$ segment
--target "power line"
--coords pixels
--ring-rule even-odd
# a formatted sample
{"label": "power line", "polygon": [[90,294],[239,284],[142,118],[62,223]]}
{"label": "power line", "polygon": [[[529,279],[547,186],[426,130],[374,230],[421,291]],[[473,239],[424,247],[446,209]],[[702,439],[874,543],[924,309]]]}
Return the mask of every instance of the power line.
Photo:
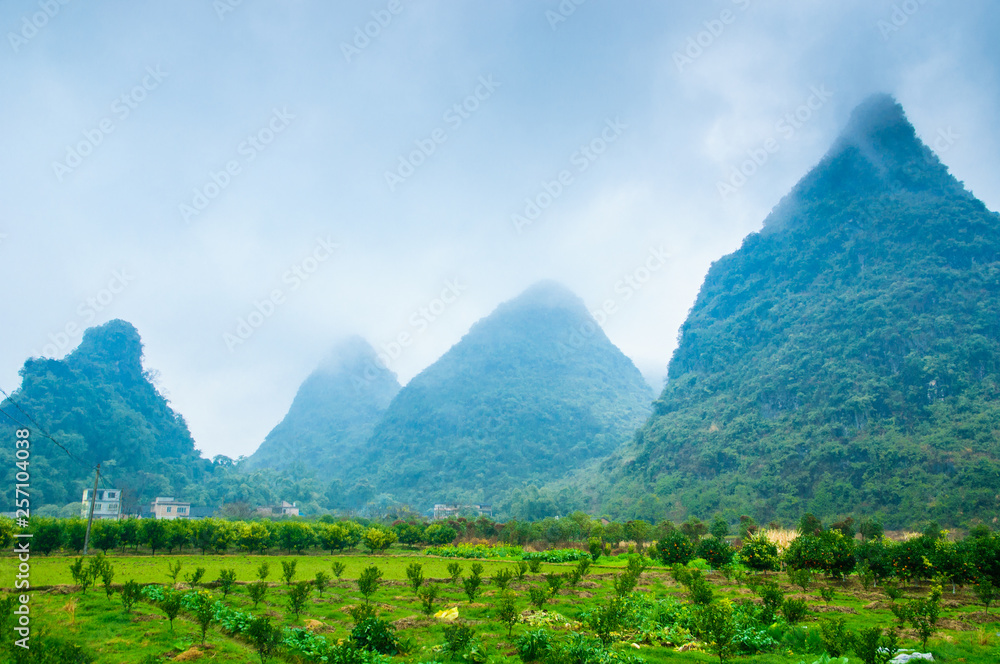
{"label": "power line", "polygon": [[[43,437],[49,440],[61,449],[76,462],[90,470],[94,469],[95,465],[87,463],[68,450],[65,446],[55,439],[29,414],[15,401],[12,398],[7,392],[0,388],[0,391],[6,398],[12,404],[32,422]],[[16,422],[17,421],[4,411],[0,410],[0,412],[4,412],[7,417]],[[27,428],[22,424],[18,425]]]}

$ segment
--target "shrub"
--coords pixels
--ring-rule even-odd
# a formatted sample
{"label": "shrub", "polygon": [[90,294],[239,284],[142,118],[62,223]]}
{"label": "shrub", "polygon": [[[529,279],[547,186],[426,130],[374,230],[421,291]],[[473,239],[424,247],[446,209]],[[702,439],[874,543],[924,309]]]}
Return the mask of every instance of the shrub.
{"label": "shrub", "polygon": [[536,630],[527,632],[517,639],[516,646],[519,657],[526,662],[533,662],[545,660],[551,648],[551,639],[549,633],[543,629]]}
{"label": "shrub", "polygon": [[564,576],[562,574],[552,573],[548,573],[545,575],[548,586],[550,595],[553,596],[557,595],[565,580]]}
{"label": "shrub", "polygon": [[383,575],[382,571],[375,565],[371,565],[364,569],[358,579],[358,584],[359,590],[365,598],[367,604],[370,600],[370,596],[376,592],[381,583],[381,579]]}
{"label": "shrub", "polygon": [[735,552],[731,545],[723,539],[713,537],[701,540],[696,550],[696,556],[705,559],[712,569],[719,569],[726,565],[731,564],[735,556]]}
{"label": "shrub", "polygon": [[419,590],[424,581],[424,576],[422,570],[422,564],[414,562],[406,567],[406,575],[410,586],[415,594],[419,594]]}
{"label": "shrub", "polygon": [[984,605],[987,614],[990,606],[997,598],[999,593],[997,588],[995,587],[990,579],[986,577],[981,577],[975,587],[975,594],[980,603]]}
{"label": "shrub", "polygon": [[671,565],[676,563],[687,564],[694,556],[695,550],[690,538],[679,529],[673,529],[663,535],[655,545],[656,554],[665,565]]}
{"label": "shrub", "polygon": [[126,614],[130,613],[134,605],[139,601],[140,597],[141,588],[137,582],[133,580],[128,580],[122,587],[120,594],[120,599]]}
{"label": "shrub", "polygon": [[697,628],[702,637],[707,643],[710,651],[717,655],[721,663],[736,651],[734,642],[736,631],[733,619],[733,608],[728,602],[715,602],[701,609],[697,617]]}
{"label": "shrub", "polygon": [[495,572],[491,580],[492,583],[502,590],[506,590],[508,586],[515,576],[514,572],[508,568],[503,568]]}
{"label": "shrub", "polygon": [[549,596],[545,590],[536,587],[532,587],[528,589],[529,597],[529,603],[539,609],[543,608]]}
{"label": "shrub", "polygon": [[887,664],[895,655],[898,649],[898,638],[895,631],[889,629],[883,637],[883,631],[880,627],[861,628],[852,641],[852,650],[864,664]]}
{"label": "shrub", "polygon": [[607,604],[600,605],[595,609],[583,615],[583,622],[595,633],[602,643],[609,644],[613,639],[612,634],[619,631],[626,613],[624,601],[619,597],[612,597]]}
{"label": "shrub", "polygon": [[293,580],[296,574],[297,563],[296,559],[291,561],[281,561],[282,569],[282,578],[288,586],[291,586]]}
{"label": "shrub", "polygon": [[463,566],[457,562],[448,563],[447,567],[451,580],[453,584],[457,583],[462,574]]}
{"label": "shrub", "polygon": [[444,627],[445,649],[453,655],[456,655],[462,652],[468,647],[474,636],[474,629],[463,623],[454,623]]}
{"label": "shrub", "polygon": [[758,593],[763,602],[763,609],[761,613],[761,621],[766,624],[773,622],[784,601],[784,595],[777,583],[769,582],[760,587]]}
{"label": "shrub", "polygon": [[313,583],[320,597],[321,597],[329,582],[329,576],[323,571],[317,571],[314,578]]}
{"label": "shrub", "polygon": [[421,609],[424,614],[428,616],[434,614],[433,606],[438,594],[438,586],[429,583],[428,586],[422,591],[417,594],[421,602]]}
{"label": "shrub", "polygon": [[538,559],[532,559],[528,561],[527,560],[529,569],[532,574],[536,574],[540,572],[541,564],[542,561]]}
{"label": "shrub", "polygon": [[259,580],[248,585],[248,593],[253,603],[253,607],[256,609],[259,603],[265,597],[268,587],[267,582],[263,580]]}
{"label": "shrub", "polygon": [[588,550],[594,563],[597,561],[601,555],[603,548],[603,544],[599,538],[595,537],[588,538]]}
{"label": "shrub", "polygon": [[463,580],[463,589],[468,598],[469,603],[473,602],[479,593],[482,580],[480,576],[476,575],[472,575]]}
{"label": "shrub", "polygon": [[310,593],[312,589],[312,584],[307,581],[302,581],[295,584],[290,591],[288,595],[288,605],[289,609],[293,614],[297,620],[308,599]]}
{"label": "shrub", "polygon": [[753,570],[766,572],[778,569],[779,560],[777,546],[768,540],[764,533],[760,533],[749,536],[745,541],[739,553],[740,559],[747,567]]}
{"label": "shrub", "polygon": [[713,599],[713,592],[710,584],[704,578],[699,576],[691,585],[690,590],[690,597],[693,604],[703,606],[710,604]]}
{"label": "shrub", "polygon": [[795,625],[802,620],[807,614],[807,604],[805,600],[797,599],[786,599],[781,606],[781,613],[789,624]]}
{"label": "shrub", "polygon": [[253,618],[249,621],[243,634],[258,654],[262,664],[271,656],[276,653],[281,641],[281,630],[271,625],[270,618],[265,616],[259,616]]}
{"label": "shrub", "polygon": [[796,569],[790,568],[787,573],[789,581],[794,585],[799,586],[803,592],[807,592],[812,579],[812,572],[808,569]]}
{"label": "shrub", "polygon": [[228,596],[236,582],[236,574],[235,569],[222,569],[218,578],[218,584],[223,594],[224,598]]}
{"label": "shrub", "polygon": [[178,577],[182,568],[182,560],[176,560],[168,563],[168,576],[170,577],[173,584],[176,585]]}
{"label": "shrub", "polygon": [[846,627],[846,622],[844,618],[830,618],[820,622],[820,633],[826,652],[833,657],[839,657],[845,654],[849,650],[851,643],[851,636]]}
{"label": "shrub", "polygon": [[208,628],[215,618],[214,609],[210,597],[207,595],[199,595],[199,600],[196,608],[194,612],[195,618],[201,632],[201,642],[204,646]]}
{"label": "shrub", "polygon": [[346,565],[340,561],[336,561],[331,564],[331,570],[335,576],[339,581],[343,574],[346,569]]}
{"label": "shrub", "polygon": [[75,583],[80,586],[83,594],[86,594],[87,589],[92,585],[94,578],[89,567],[84,567],[84,558],[78,558],[75,562],[70,565],[70,571]]}
{"label": "shrub", "polygon": [[261,562],[257,569],[258,579],[262,580],[266,580],[269,575],[270,568],[269,563],[267,560]]}
{"label": "shrub", "polygon": [[202,579],[206,573],[206,569],[202,567],[197,567],[193,573],[185,575],[185,580],[193,590]]}
{"label": "shrub", "polygon": [[369,617],[356,624],[351,633],[350,638],[361,649],[386,655],[396,655],[399,651],[399,643],[393,627],[388,621],[374,617]]}
{"label": "shrub", "polygon": [[173,630],[173,621],[179,613],[181,608],[181,596],[177,591],[169,590],[164,593],[164,597],[159,603],[160,608],[165,614],[169,621],[171,633]]}
{"label": "shrub", "polygon": [[529,569],[529,563],[520,560],[517,564],[516,576],[519,581],[522,581],[525,575]]}
{"label": "shrub", "polygon": [[511,592],[505,590],[499,594],[496,604],[496,619],[508,628],[508,638],[510,638],[513,628],[519,620],[519,613],[516,606],[515,595]]}

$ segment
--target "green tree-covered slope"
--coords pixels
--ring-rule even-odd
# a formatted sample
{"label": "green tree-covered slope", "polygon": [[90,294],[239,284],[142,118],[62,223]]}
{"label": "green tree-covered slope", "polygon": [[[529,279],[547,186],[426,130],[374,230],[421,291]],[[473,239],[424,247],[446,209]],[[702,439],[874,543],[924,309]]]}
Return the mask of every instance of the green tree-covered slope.
{"label": "green tree-covered slope", "polygon": [[314,470],[322,477],[328,477],[339,472],[371,435],[376,423],[400,388],[395,375],[378,364],[374,349],[361,337],[352,337],[337,346],[330,355],[301,385],[285,417],[267,436],[258,449],[241,467],[247,469],[270,468],[279,470],[298,465]]}
{"label": "green tree-covered slope", "polygon": [[352,474],[352,481],[369,477],[375,491],[388,494],[422,511],[436,502],[503,502],[510,492],[529,483],[540,485],[580,467],[588,460],[609,454],[627,440],[648,415],[653,393],[630,360],[609,341],[591,317],[580,299],[558,284],[544,281],[498,307],[492,314],[476,323],[464,338],[436,362],[410,381],[392,401]]}
{"label": "green tree-covered slope", "polygon": [[[136,329],[125,321],[115,320],[85,331],[80,346],[61,360],[31,358],[21,368],[21,387],[10,395],[16,405],[9,400],[0,403],[0,410],[30,427],[32,443],[30,461],[31,503],[36,509],[44,505],[60,506],[81,500],[82,489],[93,485],[92,467],[99,461],[108,484],[122,488],[128,507],[134,508],[140,499],[183,492],[186,487],[203,479],[210,470],[210,462],[201,458],[183,418],[172,410],[142,367],[142,342]],[[6,486],[14,486],[14,445],[0,447],[0,455]],[[28,420],[29,416],[84,463],[79,463],[50,441]],[[15,427],[10,418],[2,416],[3,437],[12,442]]]}
{"label": "green tree-covered slope", "polygon": [[722,510],[790,521],[807,510],[823,517],[883,511],[889,525],[904,525],[932,518],[947,524],[996,516],[1000,497],[1000,218],[963,188],[918,137],[893,98],[879,94],[857,108],[843,134],[817,166],[776,207],[760,232],[748,236],[740,249],[713,264],[681,333],[668,373],[669,380],[650,418],[616,468],[605,505],[611,513],[655,518],[705,515]]}

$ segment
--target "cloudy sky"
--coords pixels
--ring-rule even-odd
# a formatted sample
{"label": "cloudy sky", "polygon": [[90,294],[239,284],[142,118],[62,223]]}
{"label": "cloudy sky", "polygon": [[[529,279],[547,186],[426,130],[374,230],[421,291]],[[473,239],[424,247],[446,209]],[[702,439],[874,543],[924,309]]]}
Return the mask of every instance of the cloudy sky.
{"label": "cloudy sky", "polygon": [[[91,3],[66,0],[6,0],[0,8],[3,154],[0,158],[0,273],[7,284],[0,338],[0,388],[13,390],[25,357],[61,357],[78,344],[82,328],[118,317],[133,322],[144,338],[147,368],[159,371],[158,386],[186,420],[205,454],[248,455],[285,413],[299,385],[339,338],[356,332],[394,356],[386,360],[404,383],[444,353],[475,321],[540,278],[559,279],[595,310],[608,299],[618,306],[603,329],[658,388],[683,320],[712,261],[737,248],[796,181],[820,158],[859,101],[875,91],[894,93],[925,141],[936,147],[951,171],[993,210],[1000,209],[1000,90],[1000,10],[992,0],[682,1],[547,0],[511,2],[244,0]],[[780,146],[746,179],[732,174],[771,138]],[[670,255],[661,269],[642,271],[652,251]],[[410,334],[408,347],[390,346],[400,334]],[[720,181],[739,184],[720,193]]]}

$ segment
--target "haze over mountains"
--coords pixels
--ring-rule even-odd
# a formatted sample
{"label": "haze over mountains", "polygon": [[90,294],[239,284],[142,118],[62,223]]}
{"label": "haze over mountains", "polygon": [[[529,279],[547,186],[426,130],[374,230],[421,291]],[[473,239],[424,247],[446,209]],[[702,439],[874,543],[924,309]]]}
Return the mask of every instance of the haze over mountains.
{"label": "haze over mountains", "polygon": [[679,346],[669,366],[669,383],[654,406],[655,411],[620,464],[606,506],[609,511],[658,518],[725,511],[788,520],[808,510],[820,516],[882,512],[893,526],[931,518],[953,523],[969,517],[994,515],[1000,503],[1000,407],[1000,218],[967,192],[918,138],[899,105],[890,96],[878,95],[861,104],[829,152],[776,207],[760,232],[746,238],[741,249],[713,264],[681,333]]}
{"label": "haze over mountains", "polygon": [[[291,472],[297,479],[277,482],[285,499],[306,495],[320,508],[358,507],[373,498],[426,511],[434,502],[493,503],[505,514],[524,514],[525,497],[561,488],[575,492],[573,507],[654,521],[722,513],[792,521],[807,510],[825,518],[881,512],[890,527],[936,518],[945,525],[988,516],[1000,508],[1000,406],[1000,218],[967,192],[919,138],[893,98],[878,94],[861,104],[827,154],[790,192],[739,250],[714,262],[681,332],[665,389],[656,401],[634,365],[609,341],[578,297],[556,282],[540,282],[475,324],[458,343],[401,389],[393,373],[379,369],[373,349],[359,337],[346,341],[302,384],[288,413],[240,469]],[[63,360],[27,360],[14,400],[81,456],[100,460],[146,482],[140,492],[197,492],[203,501],[251,500],[239,486],[204,490],[216,467],[199,458],[182,418],[171,410],[142,370],[139,334],[128,323],[114,321],[88,331],[81,346]],[[40,490],[51,505],[76,500],[88,474],[53,453],[38,462],[53,466]],[[14,405],[4,401],[2,411],[17,415]]]}

